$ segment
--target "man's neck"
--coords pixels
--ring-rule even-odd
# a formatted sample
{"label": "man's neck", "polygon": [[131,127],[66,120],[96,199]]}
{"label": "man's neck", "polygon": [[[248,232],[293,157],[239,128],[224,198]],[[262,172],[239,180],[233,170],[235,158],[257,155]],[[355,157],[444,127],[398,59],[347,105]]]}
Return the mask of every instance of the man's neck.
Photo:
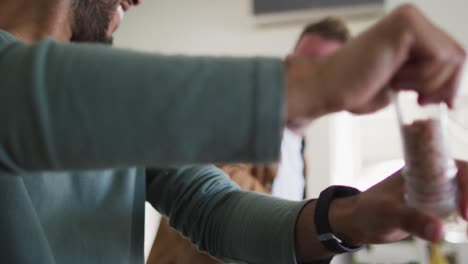
{"label": "man's neck", "polygon": [[67,42],[71,37],[71,23],[70,0],[0,0],[0,29],[7,31],[23,41],[33,43],[41,40],[47,37],[52,37],[60,41]]}

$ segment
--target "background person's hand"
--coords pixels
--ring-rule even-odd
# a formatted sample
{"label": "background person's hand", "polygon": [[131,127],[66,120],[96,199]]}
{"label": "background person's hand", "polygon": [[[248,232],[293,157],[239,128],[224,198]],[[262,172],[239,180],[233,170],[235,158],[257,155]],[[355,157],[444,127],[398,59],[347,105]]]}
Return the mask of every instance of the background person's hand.
{"label": "background person's hand", "polygon": [[466,57],[464,49],[452,38],[434,25],[416,8],[407,4],[396,9],[372,27],[345,45],[334,55],[321,60],[312,60],[305,58],[291,57],[286,60],[287,106],[287,119],[289,124],[302,123],[332,112],[345,110],[357,113],[369,113],[380,109],[389,103],[390,92],[395,89],[411,89],[419,92],[420,103],[439,102],[443,101],[452,106],[457,90],[462,68]]}

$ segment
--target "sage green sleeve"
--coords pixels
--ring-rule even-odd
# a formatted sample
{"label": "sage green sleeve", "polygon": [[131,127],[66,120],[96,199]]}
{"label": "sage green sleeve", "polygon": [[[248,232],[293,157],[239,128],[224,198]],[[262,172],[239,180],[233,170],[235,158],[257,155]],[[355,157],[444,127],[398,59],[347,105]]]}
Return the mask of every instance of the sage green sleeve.
{"label": "sage green sleeve", "polygon": [[159,211],[169,217],[171,225],[194,242],[200,249],[228,263],[237,262],[256,264],[295,264],[295,227],[298,215],[308,201],[298,202],[285,200],[262,194],[240,190],[228,177],[223,171],[213,166],[185,166],[180,168],[166,169],[152,169],[147,171],[147,200]]}
{"label": "sage green sleeve", "polygon": [[109,168],[133,166],[156,166],[188,163],[237,161],[268,162],[278,158],[282,120],[283,67],[280,59],[262,58],[192,57],[159,55],[119,50],[102,45],[80,44],[59,44],[49,39],[32,45],[16,41],[4,42],[0,37],[0,174],[19,174],[32,171]]}

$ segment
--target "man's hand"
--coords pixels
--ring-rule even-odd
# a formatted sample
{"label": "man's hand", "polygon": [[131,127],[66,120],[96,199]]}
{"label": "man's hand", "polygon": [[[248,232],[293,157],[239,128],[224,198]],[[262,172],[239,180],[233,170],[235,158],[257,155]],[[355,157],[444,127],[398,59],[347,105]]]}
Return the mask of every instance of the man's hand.
{"label": "man's hand", "polygon": [[[395,242],[405,238],[411,234],[430,241],[440,241],[443,237],[443,230],[442,221],[438,218],[414,208],[407,206],[404,199],[404,181],[400,171],[385,180],[357,196],[343,199],[338,199],[332,206],[330,210],[330,216],[332,228],[336,229],[336,233],[340,230],[349,230],[343,232],[344,239],[349,240],[350,243],[361,244],[374,244]],[[459,211],[460,215],[466,220],[468,207],[468,163],[460,161],[456,163],[459,169],[457,177],[459,185],[460,196]],[[346,216],[339,213],[345,211],[341,208],[346,208],[350,214]],[[351,217],[352,221],[343,221],[343,217]]]}
{"label": "man's hand", "polygon": [[[440,241],[443,237],[443,224],[441,219],[406,205],[404,197],[404,180],[400,171],[359,195],[335,200],[330,204],[329,219],[331,227],[337,236],[352,245],[389,243],[402,240],[410,235],[414,235],[429,241]],[[296,248],[299,258],[304,261],[319,259],[332,255],[316,239],[316,233],[313,223],[313,212],[316,204],[312,201],[304,209],[299,217],[298,224],[296,228]],[[457,177],[459,184],[460,198],[459,211],[463,218],[467,219],[468,203],[468,163],[459,161],[457,165],[459,169]],[[311,248],[315,248],[312,253]]]}
{"label": "man's hand", "polygon": [[330,220],[333,230],[343,239],[349,243],[357,245],[364,244],[372,244],[389,243],[401,240],[412,234],[424,239],[432,241],[437,241],[442,239],[442,221],[435,217],[425,213],[415,208],[410,207],[406,205],[404,195],[404,180],[400,171],[383,181],[357,196],[353,197],[335,200],[331,205],[330,214]]}
{"label": "man's hand", "polygon": [[368,113],[380,109],[388,104],[391,92],[395,89],[410,89],[418,92],[420,103],[438,102],[445,101],[451,108],[457,90],[462,68],[466,57],[464,49],[453,39],[434,25],[416,8],[407,4],[396,9],[368,30],[351,41],[332,56],[318,61],[299,57],[291,57],[286,60],[287,104],[287,119],[289,124],[293,126],[329,113],[344,110],[356,113]]}

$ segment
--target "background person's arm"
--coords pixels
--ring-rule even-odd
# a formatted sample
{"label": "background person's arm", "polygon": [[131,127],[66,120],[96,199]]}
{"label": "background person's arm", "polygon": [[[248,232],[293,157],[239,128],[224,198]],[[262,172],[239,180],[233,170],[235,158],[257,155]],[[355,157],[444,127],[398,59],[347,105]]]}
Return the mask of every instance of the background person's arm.
{"label": "background person's arm", "polygon": [[263,58],[212,58],[154,55],[113,49],[98,45],[62,45],[49,40],[33,45],[29,45],[12,40],[7,44],[0,43],[0,174],[17,174],[31,171],[52,170],[90,169],[139,165],[163,165],[193,162],[238,161],[266,162],[276,160],[279,150],[280,134],[283,121],[282,108],[284,83],[283,79],[283,64],[282,60]]}

